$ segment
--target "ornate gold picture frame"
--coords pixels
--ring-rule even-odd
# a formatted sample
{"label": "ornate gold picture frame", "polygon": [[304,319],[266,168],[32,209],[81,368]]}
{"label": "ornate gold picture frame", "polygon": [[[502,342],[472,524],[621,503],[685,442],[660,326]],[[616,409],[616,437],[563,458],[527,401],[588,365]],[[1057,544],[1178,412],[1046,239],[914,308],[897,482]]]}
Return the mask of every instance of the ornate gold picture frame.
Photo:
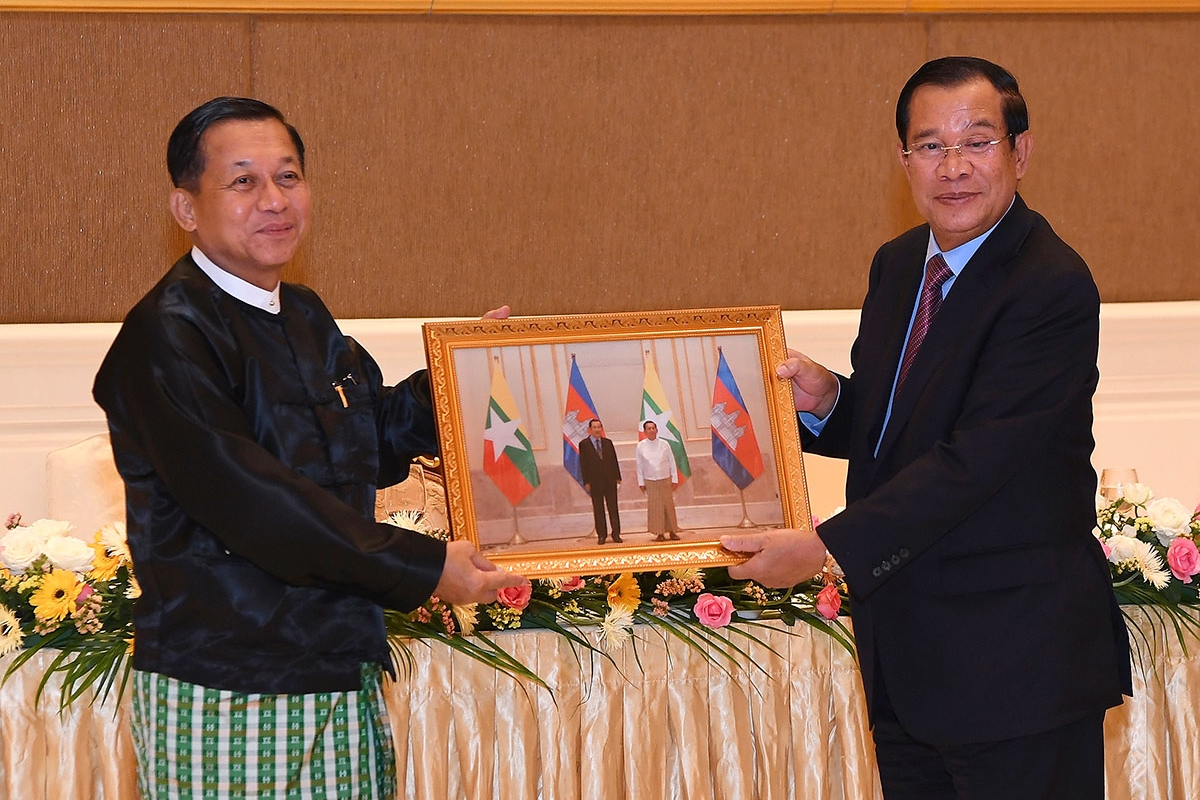
{"label": "ornate gold picture frame", "polygon": [[[719,546],[720,535],[777,527],[809,527],[811,520],[790,383],[777,379],[773,368],[787,356],[779,307],[744,307],[695,310],[539,317],[425,323],[423,330],[445,475],[448,515],[453,537],[471,540],[492,562],[534,578],[729,565],[743,559]],[[598,542],[596,511],[590,496],[605,480],[584,487],[582,447],[597,445],[588,435],[590,419],[598,419],[609,442],[592,452],[614,451],[622,480],[616,492],[621,541]],[[660,453],[659,466],[674,461],[673,491],[640,484],[636,453],[650,420],[670,449],[670,460]],[[649,496],[659,512],[664,494],[673,500],[679,539],[670,539],[669,521],[660,542],[651,531]],[[607,507],[600,525],[611,526]]]}

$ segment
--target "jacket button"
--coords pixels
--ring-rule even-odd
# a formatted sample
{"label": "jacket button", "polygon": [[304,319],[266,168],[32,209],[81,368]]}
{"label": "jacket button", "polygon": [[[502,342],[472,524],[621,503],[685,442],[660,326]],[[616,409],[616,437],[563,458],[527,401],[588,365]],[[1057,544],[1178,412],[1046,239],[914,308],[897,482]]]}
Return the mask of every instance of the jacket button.
{"label": "jacket button", "polygon": [[880,566],[885,571],[890,571],[892,564],[887,561],[883,561]]}
{"label": "jacket button", "polygon": [[893,555],[891,561],[893,565],[899,565],[902,559],[901,559],[900,555]]}
{"label": "jacket button", "polygon": [[907,559],[910,555],[909,550],[905,548],[901,548],[898,552],[900,557],[903,559]]}
{"label": "jacket button", "polygon": [[873,577],[879,577],[882,575],[882,571],[880,567],[875,567],[872,571]]}

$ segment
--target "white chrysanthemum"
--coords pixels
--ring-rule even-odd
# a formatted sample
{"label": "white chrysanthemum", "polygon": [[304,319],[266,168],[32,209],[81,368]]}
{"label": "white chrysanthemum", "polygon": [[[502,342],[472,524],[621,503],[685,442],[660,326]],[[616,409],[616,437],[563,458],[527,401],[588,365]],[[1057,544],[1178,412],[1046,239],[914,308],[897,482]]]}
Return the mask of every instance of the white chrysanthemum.
{"label": "white chrysanthemum", "polygon": [[1192,512],[1183,503],[1173,498],[1158,498],[1146,504],[1146,515],[1154,526],[1156,534],[1161,544],[1165,546],[1169,545],[1170,541],[1178,536],[1189,532],[1192,516]]}
{"label": "white chrysanthemum", "polygon": [[39,519],[28,526],[29,529],[34,531],[48,539],[56,537],[66,536],[74,529],[74,525],[70,522],[50,519]]}
{"label": "white chrysanthemum", "polygon": [[1123,487],[1123,498],[1128,504],[1138,506],[1145,506],[1153,497],[1153,493],[1148,486],[1141,483],[1134,483]]}
{"label": "white chrysanthemum", "polygon": [[606,652],[611,653],[618,651],[628,642],[632,635],[633,615],[631,610],[623,609],[611,609],[600,625],[600,635],[601,643]]}
{"label": "white chrysanthemum", "polygon": [[47,539],[43,546],[43,551],[52,565],[59,569],[81,574],[91,569],[95,551],[86,543],[81,540],[71,536],[54,536]]}
{"label": "white chrysanthemum", "polygon": [[5,606],[0,605],[0,657],[20,649],[23,643],[24,634],[20,627],[19,621],[13,612]]}
{"label": "white chrysanthemum", "polygon": [[477,624],[478,619],[477,610],[477,604],[468,604],[466,605],[451,605],[451,611],[459,627],[461,635],[466,636],[472,635]]}
{"label": "white chrysanthemum", "polygon": [[1106,542],[1110,548],[1109,561],[1118,565],[1137,570],[1145,581],[1157,589],[1163,589],[1170,583],[1170,573],[1157,553],[1150,544],[1135,538],[1118,534],[1111,537]]}
{"label": "white chrysanthemum", "polygon": [[432,531],[425,521],[423,512],[414,510],[405,509],[393,512],[388,516],[388,521],[395,526],[423,534],[428,534]]}
{"label": "white chrysanthemum", "polygon": [[0,538],[0,559],[5,567],[15,574],[21,574],[43,555],[43,546],[46,540],[44,535],[30,528],[24,527],[19,527],[14,529]]}
{"label": "white chrysanthemum", "polygon": [[104,526],[97,532],[100,544],[105,547],[109,554],[126,562],[132,561],[128,545],[126,527],[124,522],[117,521]]}

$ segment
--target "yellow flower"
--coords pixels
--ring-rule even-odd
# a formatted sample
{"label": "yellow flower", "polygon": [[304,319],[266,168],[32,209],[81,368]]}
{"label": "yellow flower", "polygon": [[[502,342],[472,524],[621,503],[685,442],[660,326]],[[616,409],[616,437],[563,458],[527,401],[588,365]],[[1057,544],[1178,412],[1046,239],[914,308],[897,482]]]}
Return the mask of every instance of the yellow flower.
{"label": "yellow flower", "polygon": [[95,541],[89,545],[95,553],[93,560],[93,566],[87,577],[94,580],[103,581],[111,580],[116,574],[123,560],[117,555],[110,555],[108,548],[101,540],[101,535],[99,531],[95,536]]}
{"label": "yellow flower", "polygon": [[624,573],[608,587],[607,598],[611,609],[632,612],[636,610],[640,603],[640,586],[631,573]]}
{"label": "yellow flower", "polygon": [[0,604],[0,656],[19,650],[23,643],[24,634],[20,627],[19,620],[11,610]]}
{"label": "yellow flower", "polygon": [[71,611],[82,587],[82,585],[73,573],[66,570],[57,569],[46,575],[40,586],[30,596],[30,603],[33,607],[36,618],[40,621],[46,623],[62,621]]}

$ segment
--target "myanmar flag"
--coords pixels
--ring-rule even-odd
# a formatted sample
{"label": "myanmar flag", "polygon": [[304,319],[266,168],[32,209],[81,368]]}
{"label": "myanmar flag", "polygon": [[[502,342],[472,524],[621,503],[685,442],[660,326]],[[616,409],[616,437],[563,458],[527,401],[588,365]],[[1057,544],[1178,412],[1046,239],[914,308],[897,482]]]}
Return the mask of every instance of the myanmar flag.
{"label": "myanmar flag", "polygon": [[737,384],[722,351],[718,348],[719,358],[710,423],[712,432],[712,450],[714,460],[738,487],[743,490],[764,472],[764,465],[751,420]]}
{"label": "myanmar flag", "polygon": [[565,406],[562,431],[563,435],[563,465],[580,486],[584,486],[578,449],[580,441],[588,435],[588,422],[598,416],[586,384],[572,354],[571,369]]}
{"label": "myanmar flag", "polygon": [[645,373],[641,415],[639,427],[639,440],[646,438],[643,425],[647,421],[653,421],[657,424],[659,438],[664,439],[670,445],[678,472],[680,485],[691,475],[690,465],[680,430],[674,421],[661,384],[652,362],[647,358],[645,362]]}
{"label": "myanmar flag", "polygon": [[498,364],[493,368],[491,388],[484,434],[484,450],[483,469],[514,507],[519,504],[540,482],[536,464],[529,440],[521,428],[515,402]]}

